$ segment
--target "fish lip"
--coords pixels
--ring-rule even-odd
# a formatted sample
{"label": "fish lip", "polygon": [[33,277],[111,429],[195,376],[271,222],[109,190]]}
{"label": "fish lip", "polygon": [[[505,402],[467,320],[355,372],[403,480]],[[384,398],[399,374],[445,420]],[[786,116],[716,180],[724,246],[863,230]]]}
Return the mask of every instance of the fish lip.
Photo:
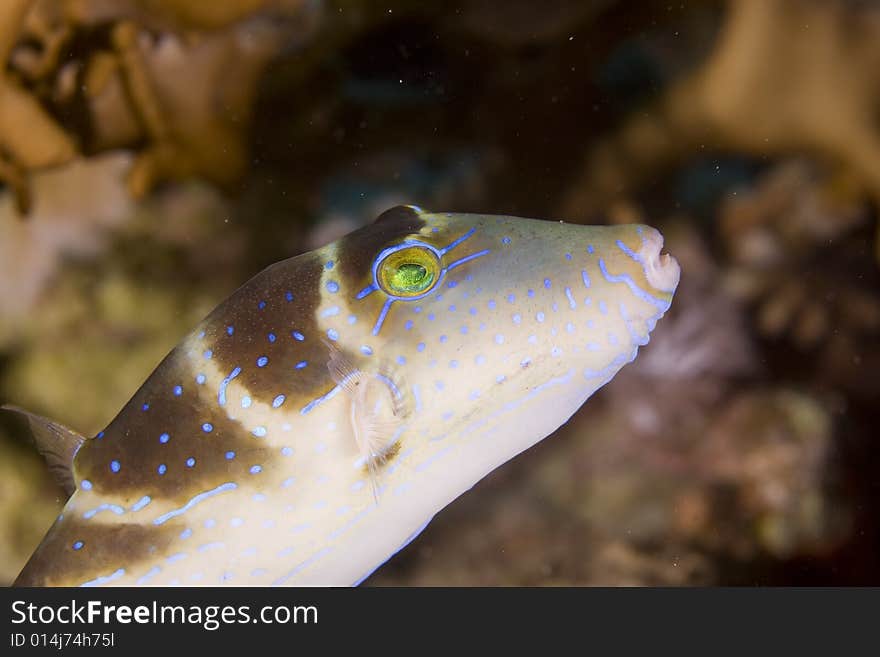
{"label": "fish lip", "polygon": [[648,282],[655,289],[664,292],[671,293],[675,291],[680,279],[680,266],[676,259],[669,254],[661,254],[664,243],[664,239],[660,232],[651,227],[645,227],[642,234],[642,245],[638,252],[644,265],[645,274]]}

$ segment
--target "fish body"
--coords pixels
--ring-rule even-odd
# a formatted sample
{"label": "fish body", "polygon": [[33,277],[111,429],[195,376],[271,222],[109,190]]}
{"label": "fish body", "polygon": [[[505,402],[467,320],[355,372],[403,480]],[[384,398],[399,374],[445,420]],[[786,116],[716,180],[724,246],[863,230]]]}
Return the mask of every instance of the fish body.
{"label": "fish body", "polygon": [[500,216],[436,213],[405,205],[388,211],[373,223],[322,248],[269,266],[223,302],[165,358],[104,432],[75,446],[70,475],[73,494],[16,582],[22,585],[352,585],[362,580],[422,530],[434,514],[492,470],[555,430],[637,353],[669,305],[680,274],[674,258],[660,254],[662,239],[655,229],[638,225],[594,227]]}

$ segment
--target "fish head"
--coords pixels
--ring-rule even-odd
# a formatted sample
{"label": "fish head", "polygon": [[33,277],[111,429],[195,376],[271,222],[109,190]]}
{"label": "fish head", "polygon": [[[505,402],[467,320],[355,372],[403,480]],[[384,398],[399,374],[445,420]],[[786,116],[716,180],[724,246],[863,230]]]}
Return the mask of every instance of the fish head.
{"label": "fish head", "polygon": [[[659,318],[668,309],[679,278],[679,265],[670,255],[661,255],[663,240],[658,230],[643,225],[589,226],[505,216],[426,212],[411,205],[390,210],[373,224],[330,246],[327,256],[343,265],[340,272],[325,272],[325,286],[342,278],[348,291],[344,310],[321,320],[335,347],[345,353],[351,370],[374,372],[379,381],[365,406],[376,409],[385,396],[385,411],[362,411],[360,431],[375,440],[363,456],[388,454],[390,464],[404,456],[407,464],[390,468],[392,477],[378,473],[385,488],[435,488],[438,508],[482,476],[561,426],[589,396],[635,357]],[[339,296],[333,293],[322,308],[337,307]]]}

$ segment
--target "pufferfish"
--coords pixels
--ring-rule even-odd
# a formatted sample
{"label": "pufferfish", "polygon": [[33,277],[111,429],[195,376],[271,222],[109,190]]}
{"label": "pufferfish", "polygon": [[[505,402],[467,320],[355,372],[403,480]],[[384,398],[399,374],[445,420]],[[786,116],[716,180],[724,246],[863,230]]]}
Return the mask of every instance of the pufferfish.
{"label": "pufferfish", "polygon": [[681,273],[675,259],[660,252],[664,241],[658,231],[645,225],[587,226],[503,216],[427,212],[413,205],[389,209],[374,222],[322,248],[276,263],[255,276],[216,308],[161,363],[105,430],[88,439],[50,420],[26,413],[39,448],[71,497],[20,574],[17,585],[352,585],[360,582],[417,535],[435,514],[491,471],[557,429],[600,387],[632,360],[670,304]]}

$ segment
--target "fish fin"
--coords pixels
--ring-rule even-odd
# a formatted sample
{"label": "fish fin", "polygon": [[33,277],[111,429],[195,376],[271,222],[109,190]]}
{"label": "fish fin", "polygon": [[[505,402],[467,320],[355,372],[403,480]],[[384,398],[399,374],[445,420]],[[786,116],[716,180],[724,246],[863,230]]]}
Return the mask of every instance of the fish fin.
{"label": "fish fin", "polygon": [[73,472],[73,459],[80,447],[87,439],[80,434],[59,423],[12,405],[0,405],[0,409],[14,413],[27,419],[36,448],[46,461],[49,471],[68,496],[72,495],[75,489],[75,482]]}
{"label": "fish fin", "polygon": [[330,353],[327,366],[333,380],[348,394],[350,401],[350,422],[355,443],[368,474],[374,498],[378,502],[380,469],[393,454],[407,414],[405,398],[393,376],[380,371],[367,371],[357,368],[335,344],[324,341]]}

